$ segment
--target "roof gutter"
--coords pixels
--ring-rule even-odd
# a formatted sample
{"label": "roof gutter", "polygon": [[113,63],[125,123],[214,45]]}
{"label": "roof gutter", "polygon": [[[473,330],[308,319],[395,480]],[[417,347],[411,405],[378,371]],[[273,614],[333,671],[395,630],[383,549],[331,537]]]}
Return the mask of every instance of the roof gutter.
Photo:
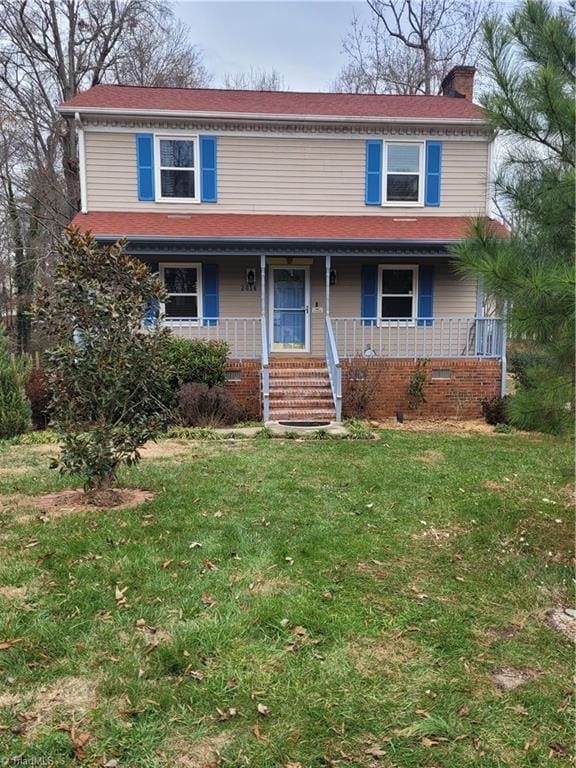
{"label": "roof gutter", "polygon": [[149,109],[123,109],[103,107],[83,107],[59,105],[56,110],[63,115],[74,115],[81,113],[87,116],[139,117],[152,118],[208,119],[215,120],[254,120],[259,122],[288,123],[298,122],[311,123],[368,123],[372,124],[389,123],[395,123],[469,125],[488,125],[486,120],[482,118],[465,118],[445,117],[441,118],[427,117],[407,117],[329,115],[276,114],[258,113],[202,111],[169,110]]}
{"label": "roof gutter", "polygon": [[121,238],[135,243],[140,242],[145,242],[195,244],[249,244],[308,245],[312,244],[330,246],[346,245],[363,246],[377,246],[381,245],[410,246],[414,245],[433,246],[445,246],[460,243],[463,238],[451,239],[389,239],[317,238],[241,237],[176,237],[167,235],[163,236],[133,236],[125,234],[109,234],[101,235],[91,232],[97,240],[115,242]]}

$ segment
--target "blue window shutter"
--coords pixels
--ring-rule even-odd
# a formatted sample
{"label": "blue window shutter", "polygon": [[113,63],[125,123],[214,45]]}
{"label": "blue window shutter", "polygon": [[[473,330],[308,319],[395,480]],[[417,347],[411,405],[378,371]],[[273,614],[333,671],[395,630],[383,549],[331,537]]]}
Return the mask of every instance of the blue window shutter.
{"label": "blue window shutter", "polygon": [[155,201],[154,178],[154,157],[153,134],[139,133],[136,138],[137,174],[138,199],[142,201]]}
{"label": "blue window shutter", "polygon": [[437,207],[440,205],[441,189],[442,142],[438,141],[426,141],[426,148],[425,192],[425,206],[433,206]]}
{"label": "blue window shutter", "polygon": [[377,284],[378,280],[377,271],[377,265],[362,265],[361,272],[361,314],[363,325],[371,325],[375,324],[377,317]]}
{"label": "blue window shutter", "polygon": [[366,140],[366,170],[365,193],[365,205],[381,205],[382,201],[382,164],[383,142],[380,140]]}
{"label": "blue window shutter", "polygon": [[203,317],[210,319],[204,321],[204,325],[216,325],[216,319],[219,318],[219,273],[217,264],[204,264],[202,268],[203,304]]}
{"label": "blue window shutter", "polygon": [[213,203],[217,202],[217,141],[216,136],[210,135],[202,135],[200,138],[200,155],[201,177],[201,201],[206,202]]}
{"label": "blue window shutter", "polygon": [[429,265],[419,267],[418,294],[418,318],[431,318],[424,320],[418,320],[418,326],[431,326],[433,323],[433,300],[434,278],[434,267]]}

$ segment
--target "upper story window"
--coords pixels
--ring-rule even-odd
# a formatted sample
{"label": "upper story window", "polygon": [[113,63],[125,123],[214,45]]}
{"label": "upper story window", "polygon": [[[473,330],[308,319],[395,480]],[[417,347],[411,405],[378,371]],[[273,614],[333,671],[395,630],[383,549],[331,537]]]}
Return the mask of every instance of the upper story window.
{"label": "upper story window", "polygon": [[412,205],[423,205],[423,186],[424,145],[420,142],[390,143],[386,141],[385,146],[383,204],[395,205],[401,204]]}
{"label": "upper story window", "polygon": [[197,141],[196,137],[190,137],[180,138],[160,135],[156,137],[157,146],[156,150],[157,164],[157,200],[179,200],[194,201],[198,199],[198,160]]}

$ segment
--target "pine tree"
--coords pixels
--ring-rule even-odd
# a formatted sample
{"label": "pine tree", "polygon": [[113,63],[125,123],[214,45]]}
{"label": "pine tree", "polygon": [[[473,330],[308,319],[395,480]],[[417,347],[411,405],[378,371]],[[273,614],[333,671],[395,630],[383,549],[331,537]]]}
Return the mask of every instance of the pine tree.
{"label": "pine tree", "polygon": [[8,346],[8,340],[4,328],[0,325],[0,435],[2,439],[13,437],[26,431],[30,427],[31,411],[30,404],[26,396],[25,387],[30,371],[30,367],[27,361],[21,357],[12,358]]}
{"label": "pine tree", "polygon": [[497,238],[484,221],[476,221],[469,240],[456,248],[462,272],[479,277],[487,292],[495,296],[500,306],[507,310],[510,336],[527,348],[528,365],[519,371],[517,392],[508,405],[510,419],[516,426],[557,432],[573,422],[575,367],[574,323],[575,319],[574,241],[575,149],[575,43],[572,22],[574,2],[559,8],[541,0],[527,0],[506,19],[492,19],[484,25],[484,57],[495,87],[482,101],[489,118],[502,137],[506,155],[495,185],[496,200],[513,225],[510,239]]}

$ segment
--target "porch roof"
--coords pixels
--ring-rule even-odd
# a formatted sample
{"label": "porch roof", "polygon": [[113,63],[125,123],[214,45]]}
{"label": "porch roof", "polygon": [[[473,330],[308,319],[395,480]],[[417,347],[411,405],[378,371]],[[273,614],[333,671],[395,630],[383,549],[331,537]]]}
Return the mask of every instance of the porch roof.
{"label": "porch roof", "polygon": [[[169,243],[194,246],[254,245],[348,247],[424,246],[441,247],[455,243],[465,238],[470,225],[470,219],[466,217],[434,216],[403,216],[383,215],[357,216],[199,213],[121,212],[94,211],[76,214],[71,224],[85,231],[90,231],[98,240],[107,241],[125,238],[132,243],[162,244]],[[490,219],[494,232],[503,236],[507,234],[506,227]]]}

